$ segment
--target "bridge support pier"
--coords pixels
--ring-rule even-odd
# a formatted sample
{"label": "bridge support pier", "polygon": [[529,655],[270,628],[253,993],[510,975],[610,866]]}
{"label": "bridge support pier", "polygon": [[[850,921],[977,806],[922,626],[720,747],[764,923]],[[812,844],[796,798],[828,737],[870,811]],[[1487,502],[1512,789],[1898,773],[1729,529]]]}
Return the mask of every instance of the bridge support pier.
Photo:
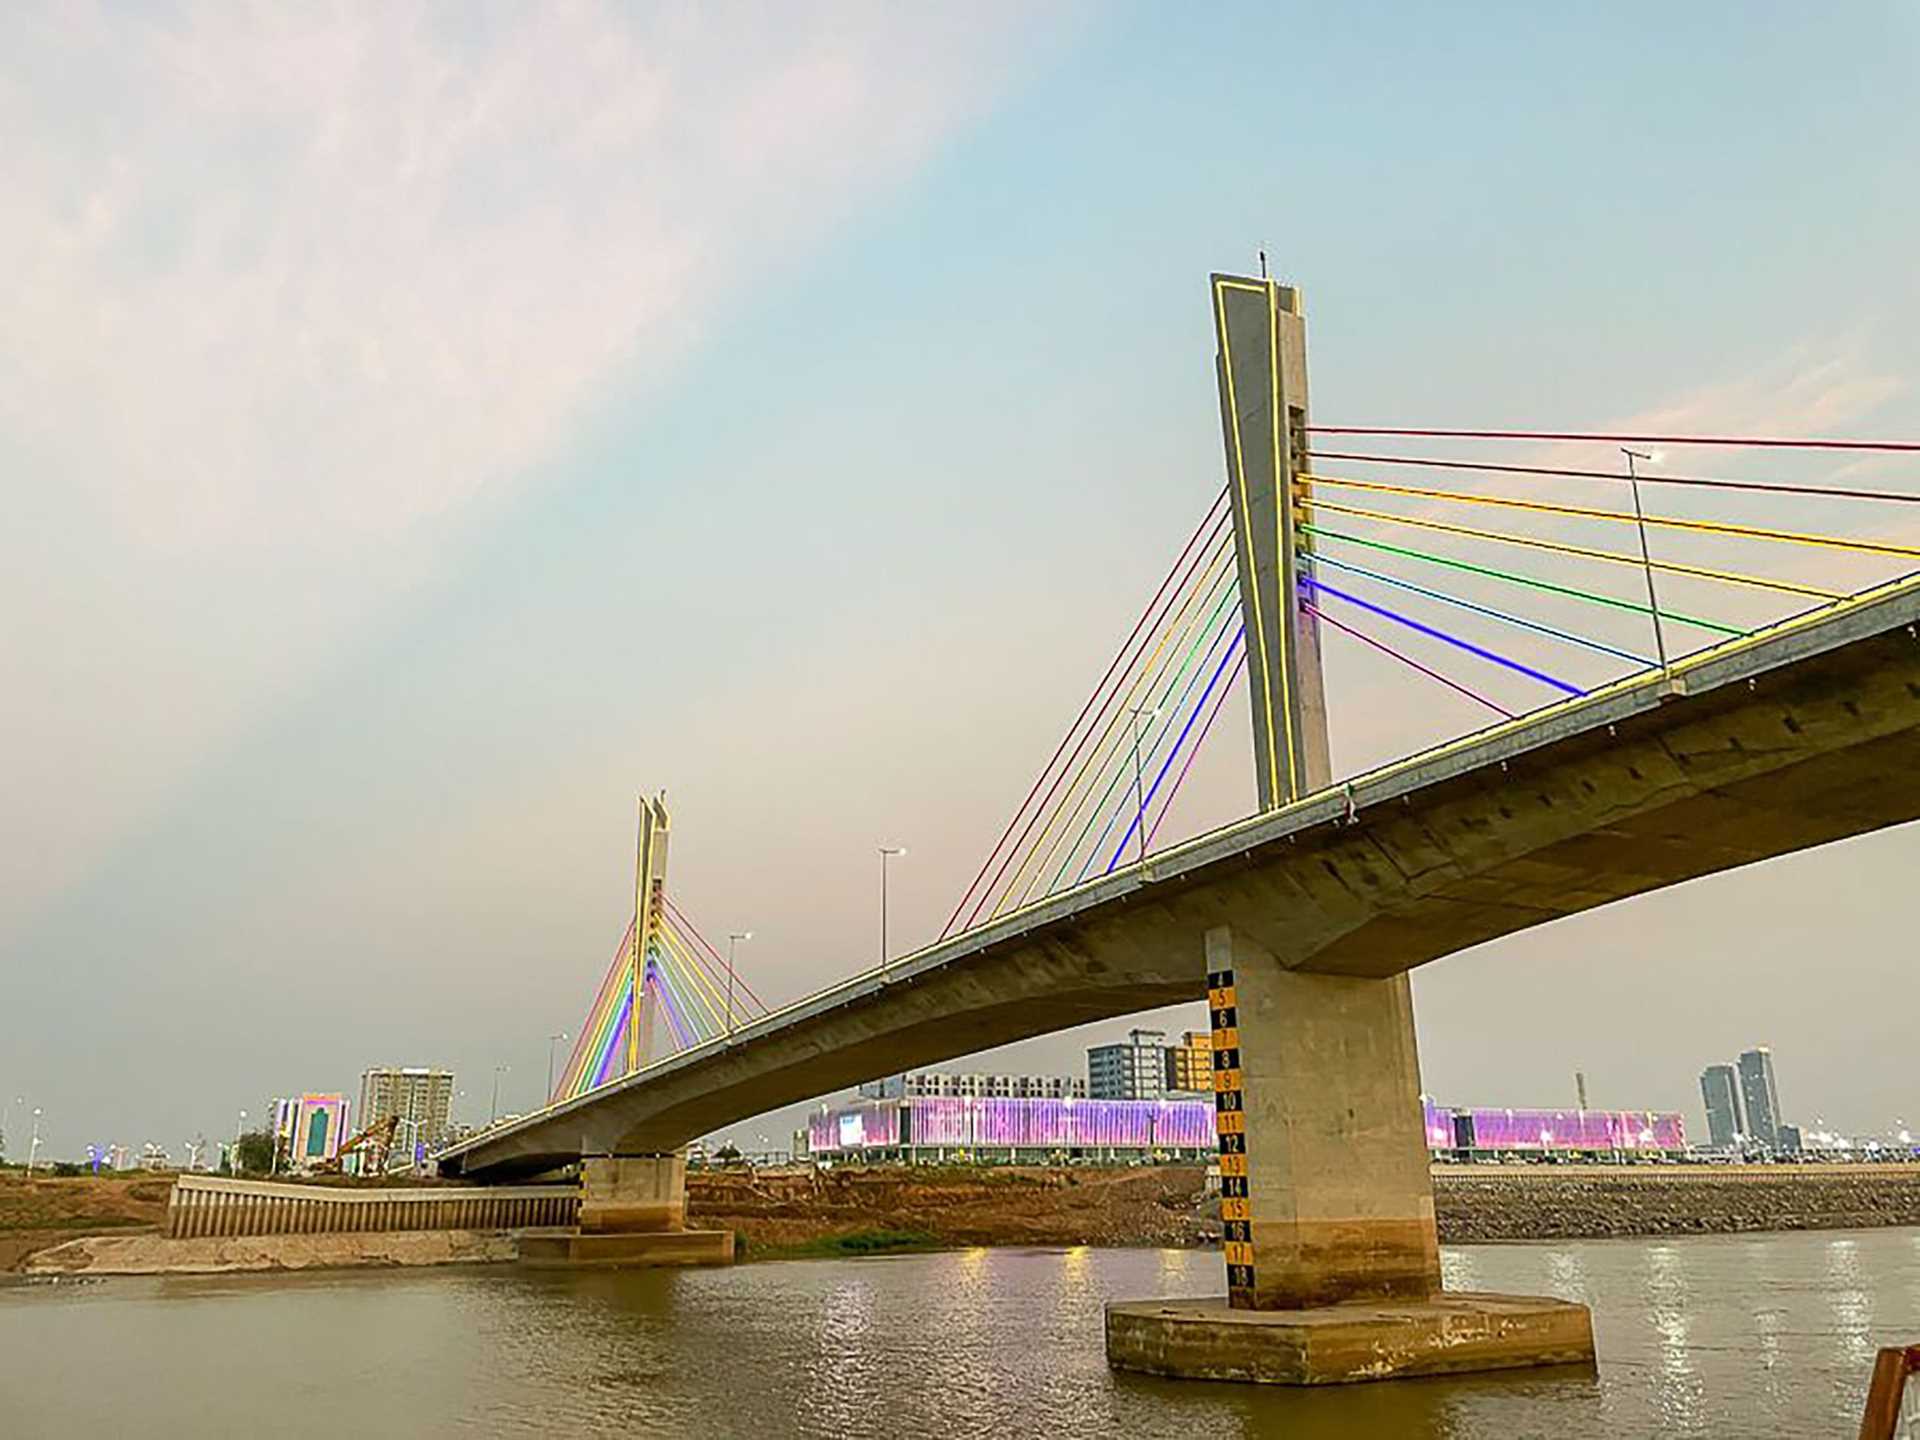
{"label": "bridge support pier", "polygon": [[689,1230],[685,1224],[686,1165],[683,1152],[658,1154],[589,1156],[582,1159],[582,1187],[578,1229],[523,1235],[520,1244],[520,1262],[541,1267],[677,1266],[730,1264],[734,1256],[734,1233],[726,1230]]}
{"label": "bridge support pier", "polygon": [[1107,1310],[1107,1355],[1115,1367],[1180,1377],[1316,1384],[1593,1361],[1592,1327],[1587,1307],[1550,1298],[1443,1292],[1409,985],[1405,974],[1379,979],[1294,972],[1227,926],[1206,933],[1228,1294],[1224,1301],[1118,1303]]}

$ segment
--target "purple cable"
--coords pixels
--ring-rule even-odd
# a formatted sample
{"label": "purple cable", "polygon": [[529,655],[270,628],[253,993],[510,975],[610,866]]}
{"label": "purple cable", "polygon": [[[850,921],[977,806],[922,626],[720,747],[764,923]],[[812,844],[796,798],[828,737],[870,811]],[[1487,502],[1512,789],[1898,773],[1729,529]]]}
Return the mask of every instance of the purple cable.
{"label": "purple cable", "polygon": [[1303,574],[1299,580],[1303,586],[1331,595],[1348,603],[1543,683],[1574,697],[1585,695],[1585,690],[1514,660],[1384,607],[1360,598]]}
{"label": "purple cable", "polygon": [[1345,624],[1321,611],[1309,602],[1302,602],[1303,610],[1346,634],[1398,660],[1425,675],[1472,699],[1509,719],[1516,718],[1515,714],[1487,697],[1424,665],[1392,647]]}

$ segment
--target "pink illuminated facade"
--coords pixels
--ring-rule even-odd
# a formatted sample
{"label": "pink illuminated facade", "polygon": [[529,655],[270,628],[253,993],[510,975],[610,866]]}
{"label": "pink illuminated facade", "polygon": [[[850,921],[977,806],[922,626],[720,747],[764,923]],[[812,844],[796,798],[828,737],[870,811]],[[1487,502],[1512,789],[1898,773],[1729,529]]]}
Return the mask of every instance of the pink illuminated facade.
{"label": "pink illuminated facade", "polygon": [[[922,1096],[857,1102],[838,1108],[823,1107],[809,1119],[810,1152],[827,1158],[940,1159],[962,1155],[1011,1160],[1145,1157],[1204,1159],[1215,1151],[1214,1108],[1210,1100],[1140,1100],[1029,1099]],[[1676,1112],[1470,1108],[1445,1107],[1423,1099],[1423,1125],[1429,1149],[1438,1154],[1559,1152],[1589,1154],[1678,1153],[1687,1148],[1682,1117]]]}

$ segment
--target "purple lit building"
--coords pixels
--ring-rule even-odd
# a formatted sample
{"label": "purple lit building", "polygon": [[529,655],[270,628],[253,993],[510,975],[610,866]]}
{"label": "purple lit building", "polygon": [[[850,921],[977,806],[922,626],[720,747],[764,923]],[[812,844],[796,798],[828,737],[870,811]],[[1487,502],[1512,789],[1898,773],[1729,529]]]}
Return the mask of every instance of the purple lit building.
{"label": "purple lit building", "polygon": [[[809,1120],[808,1141],[812,1155],[832,1159],[931,1161],[966,1159],[1034,1163],[1064,1160],[1209,1159],[1216,1151],[1212,1100],[1109,1100],[934,1096],[910,1096],[820,1107]],[[1682,1117],[1675,1112],[1534,1109],[1454,1108],[1423,1100],[1423,1121],[1429,1149],[1439,1155],[1553,1153],[1624,1156],[1683,1152],[1687,1147]]]}

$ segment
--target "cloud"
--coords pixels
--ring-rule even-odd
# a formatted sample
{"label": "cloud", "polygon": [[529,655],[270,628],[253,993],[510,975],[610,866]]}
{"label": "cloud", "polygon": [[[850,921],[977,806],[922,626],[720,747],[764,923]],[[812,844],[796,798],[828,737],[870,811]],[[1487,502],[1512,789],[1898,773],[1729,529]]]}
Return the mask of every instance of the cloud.
{"label": "cloud", "polygon": [[1034,21],[1021,6],[973,6],[943,15],[896,7],[375,6],[314,8],[194,4],[138,17],[108,7],[14,8],[0,22],[0,194],[0,489],[15,522],[0,541],[0,651],[10,695],[0,726],[10,762],[0,805],[36,822],[1,859],[21,881],[0,904],[0,928],[81,866],[187,769],[376,615],[397,588],[428,574],[447,521],[561,447],[606,388],[670,371],[724,308],[879,189],[907,175],[992,96]]}

